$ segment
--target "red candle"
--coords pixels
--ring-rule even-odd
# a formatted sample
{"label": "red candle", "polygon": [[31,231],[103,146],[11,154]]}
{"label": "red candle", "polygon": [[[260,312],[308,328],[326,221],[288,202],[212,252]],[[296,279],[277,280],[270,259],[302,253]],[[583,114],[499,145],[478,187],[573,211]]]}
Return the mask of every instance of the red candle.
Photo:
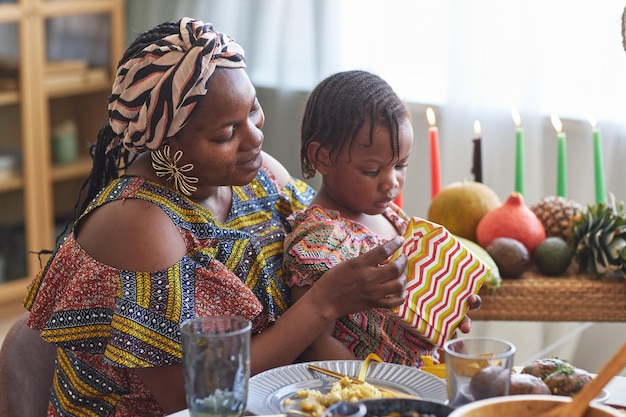
{"label": "red candle", "polygon": [[403,208],[403,196],[401,191],[397,196],[395,200],[394,201],[395,204],[401,208]]}
{"label": "red candle", "polygon": [[431,172],[431,198],[433,198],[437,195],[441,188],[441,179],[440,164],[439,147],[438,128],[435,126],[436,122],[434,111],[429,106],[427,109],[427,118],[429,125],[428,133],[429,133],[430,154]]}

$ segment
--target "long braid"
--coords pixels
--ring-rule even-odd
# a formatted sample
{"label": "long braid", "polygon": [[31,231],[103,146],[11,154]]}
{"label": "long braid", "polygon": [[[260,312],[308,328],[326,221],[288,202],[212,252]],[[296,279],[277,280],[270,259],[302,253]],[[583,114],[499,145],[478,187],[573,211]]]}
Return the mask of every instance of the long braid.
{"label": "long braid", "polygon": [[387,82],[372,73],[357,70],[341,72],[331,75],[318,84],[310,95],[304,113],[301,130],[301,164],[304,178],[312,178],[316,171],[307,156],[308,144],[315,141],[320,143],[332,156],[341,151],[345,146],[349,147],[362,128],[369,122],[370,138],[371,143],[375,126],[382,125],[390,131],[392,154],[394,158],[399,156],[399,124],[410,117],[407,108]]}

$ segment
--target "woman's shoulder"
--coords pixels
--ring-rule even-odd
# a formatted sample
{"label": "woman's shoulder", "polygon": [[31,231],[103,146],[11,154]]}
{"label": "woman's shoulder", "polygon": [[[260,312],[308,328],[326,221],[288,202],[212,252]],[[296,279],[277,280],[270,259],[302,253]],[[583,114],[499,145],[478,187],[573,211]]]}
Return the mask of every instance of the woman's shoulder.
{"label": "woman's shoulder", "polygon": [[291,179],[291,176],[289,172],[280,162],[270,155],[265,152],[262,152],[263,156],[263,164],[268,172],[269,171],[280,188],[284,187],[288,184]]}
{"label": "woman's shoulder", "polygon": [[81,247],[95,259],[105,264],[121,269],[136,271],[154,271],[164,269],[176,263],[186,252],[186,246],[181,234],[167,213],[160,206],[149,200],[134,198],[121,198],[98,206],[91,210],[81,221],[80,228],[76,230],[76,238]]}

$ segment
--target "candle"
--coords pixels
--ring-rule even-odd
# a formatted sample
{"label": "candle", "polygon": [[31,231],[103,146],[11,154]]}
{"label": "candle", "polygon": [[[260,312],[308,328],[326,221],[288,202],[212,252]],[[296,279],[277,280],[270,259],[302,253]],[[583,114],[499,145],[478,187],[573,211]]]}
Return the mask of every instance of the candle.
{"label": "candle", "polygon": [[481,128],[480,123],[477,119],[474,123],[474,132],[475,136],[473,140],[473,162],[472,173],[474,174],[475,182],[479,182],[482,183],[482,163],[481,140]]}
{"label": "candle", "polygon": [[606,204],[606,197],[604,173],[603,166],[603,159],[601,142],[599,129],[597,128],[595,118],[590,118],[590,122],[592,126],[593,147],[594,161],[595,186],[596,204]]}
{"label": "candle", "polygon": [[436,122],[434,111],[429,106],[426,113],[429,125],[428,134],[429,134],[430,152],[431,174],[431,198],[433,198],[437,195],[441,188],[441,179],[440,164],[439,147],[438,128],[435,126]]}
{"label": "candle", "polygon": [[515,191],[523,195],[524,195],[524,147],[524,132],[521,126],[521,119],[519,114],[516,109],[512,109],[512,115],[516,128],[516,146],[515,169]]}
{"label": "candle", "polygon": [[557,196],[567,198],[567,180],[566,147],[566,134],[562,130],[562,124],[558,116],[554,114],[551,117],[552,123],[557,133]]}
{"label": "candle", "polygon": [[394,202],[398,207],[403,208],[403,195],[401,191],[396,197],[394,201]]}

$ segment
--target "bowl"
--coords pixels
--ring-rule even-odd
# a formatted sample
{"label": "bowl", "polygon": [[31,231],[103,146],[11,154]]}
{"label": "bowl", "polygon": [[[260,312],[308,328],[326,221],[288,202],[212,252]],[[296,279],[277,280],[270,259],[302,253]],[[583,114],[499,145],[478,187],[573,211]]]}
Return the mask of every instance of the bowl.
{"label": "bowl", "polygon": [[400,417],[414,413],[436,417],[448,417],[454,409],[442,403],[432,401],[413,399],[401,399],[387,398],[385,399],[380,399],[364,400],[360,402],[366,406],[366,417],[384,417],[392,413],[398,413]]}
{"label": "bowl", "polygon": [[[539,413],[550,409],[562,403],[571,401],[572,397],[549,395],[515,395],[511,396],[496,397],[480,400],[458,407],[448,417],[534,417]],[[625,416],[618,410],[597,402],[592,402],[583,417],[596,417]]]}

